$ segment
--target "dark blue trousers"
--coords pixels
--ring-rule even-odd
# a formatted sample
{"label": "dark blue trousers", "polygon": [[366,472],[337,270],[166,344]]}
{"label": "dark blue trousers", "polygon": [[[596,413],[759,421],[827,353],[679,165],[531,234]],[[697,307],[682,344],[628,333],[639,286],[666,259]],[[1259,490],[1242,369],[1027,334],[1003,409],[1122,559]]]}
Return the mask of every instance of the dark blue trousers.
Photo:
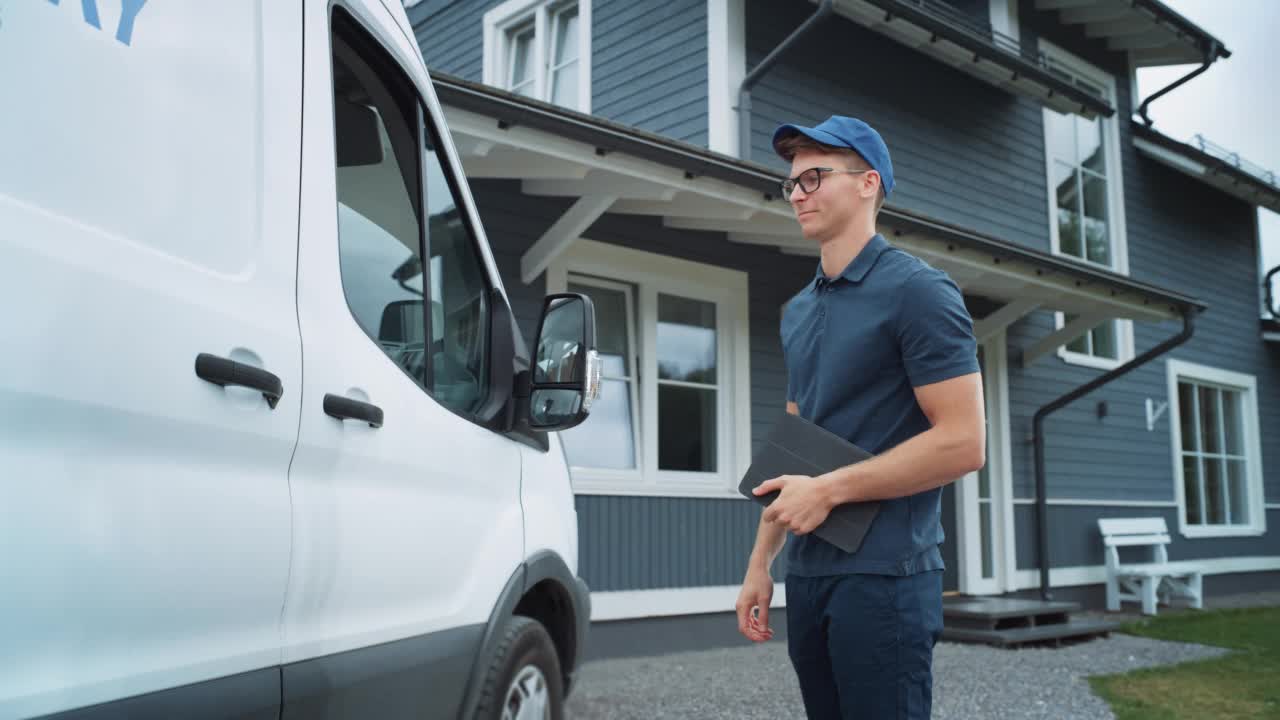
{"label": "dark blue trousers", "polygon": [[786,606],[789,654],[797,674],[807,715],[812,720],[927,720],[931,713],[933,648],[942,629],[942,571],[932,571],[904,577],[856,574],[822,577],[786,577]]}

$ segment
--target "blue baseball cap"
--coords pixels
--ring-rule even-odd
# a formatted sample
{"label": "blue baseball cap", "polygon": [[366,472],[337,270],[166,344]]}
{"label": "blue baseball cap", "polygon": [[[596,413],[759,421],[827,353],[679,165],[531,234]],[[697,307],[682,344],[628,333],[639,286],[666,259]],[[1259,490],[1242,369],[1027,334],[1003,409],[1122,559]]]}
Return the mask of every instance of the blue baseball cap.
{"label": "blue baseball cap", "polygon": [[801,134],[823,145],[851,149],[859,154],[880,176],[886,198],[892,190],[894,185],[892,164],[887,146],[878,132],[868,124],[856,118],[834,115],[820,124],[810,128],[792,124],[783,124],[775,130],[772,143],[776,153],[780,141],[795,134]]}

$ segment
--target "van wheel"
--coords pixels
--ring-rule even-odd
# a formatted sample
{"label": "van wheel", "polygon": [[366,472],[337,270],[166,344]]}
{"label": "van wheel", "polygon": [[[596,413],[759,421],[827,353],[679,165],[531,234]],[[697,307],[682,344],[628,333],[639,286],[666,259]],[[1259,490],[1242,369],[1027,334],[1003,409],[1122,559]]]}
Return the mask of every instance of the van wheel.
{"label": "van wheel", "polygon": [[482,720],[562,720],[563,690],[559,660],[550,636],[542,624],[528,617],[514,616],[506,623],[498,651],[486,674],[477,715]]}

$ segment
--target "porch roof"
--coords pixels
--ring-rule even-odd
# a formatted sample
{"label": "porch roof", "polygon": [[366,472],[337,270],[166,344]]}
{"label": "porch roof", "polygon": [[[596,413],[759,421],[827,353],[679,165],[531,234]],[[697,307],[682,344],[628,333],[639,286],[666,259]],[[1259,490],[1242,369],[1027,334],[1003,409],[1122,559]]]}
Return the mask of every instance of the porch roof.
{"label": "porch roof", "polygon": [[990,23],[971,16],[942,0],[835,0],[834,7],[837,14],[987,83],[1013,93],[1030,97],[1062,113],[1076,113],[1086,117],[1113,116],[1115,109],[1108,100],[1088,90],[1070,70],[1050,63],[1046,56],[1011,36],[994,29]]}
{"label": "porch roof", "polygon": [[1059,21],[1064,24],[1079,26],[1088,38],[1104,42],[1109,50],[1127,53],[1133,67],[1143,67],[1197,63],[1230,57],[1231,53],[1221,41],[1159,0],[1034,0],[1037,10],[1057,11]]}
{"label": "porch roof", "polygon": [[1180,142],[1136,121],[1132,123],[1135,147],[1139,153],[1254,205],[1280,212],[1280,180],[1274,171],[1267,170],[1207,140],[1198,134],[1191,143]]}
{"label": "porch roof", "polygon": [[[468,178],[519,180],[526,195],[574,198],[572,206],[522,255],[520,279],[529,284],[604,213],[658,216],[668,227],[724,233],[730,244],[768,246],[790,254],[817,256],[817,249],[799,235],[789,204],[779,197],[779,174],[766,166],[733,158],[682,142],[435,72],[432,77]],[[1157,322],[1201,311],[1206,307],[1195,298],[1106,270],[981,234],[888,204],[880,212],[879,225],[893,243],[946,271],[966,293],[992,300],[998,308],[975,322],[975,333],[985,340],[1035,309],[1058,310],[1079,318],[1024,352],[1024,362],[1031,362],[1109,318]]]}
{"label": "porch roof", "polygon": [[[1090,117],[1114,115],[1115,108],[1073,70],[1056,63],[1029,43],[1023,43],[1012,28],[1003,33],[988,20],[968,13],[943,0],[834,0],[835,11],[842,16],[994,86],[1032,98],[1057,111]],[[1103,43],[1108,50],[1125,53],[1134,67],[1141,67],[1209,62],[1232,55],[1222,42],[1158,0],[1034,0],[1035,9],[1053,13],[1059,23],[1079,29],[1088,39]]]}

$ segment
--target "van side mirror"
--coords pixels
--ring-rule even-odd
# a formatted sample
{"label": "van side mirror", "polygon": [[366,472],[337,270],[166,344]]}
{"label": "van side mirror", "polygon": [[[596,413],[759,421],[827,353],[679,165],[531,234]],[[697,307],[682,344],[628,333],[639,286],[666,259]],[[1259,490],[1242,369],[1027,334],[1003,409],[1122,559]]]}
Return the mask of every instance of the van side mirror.
{"label": "van side mirror", "polygon": [[587,296],[578,293],[551,294],[545,298],[538,329],[536,351],[531,374],[529,410],[529,422],[532,429],[542,431],[566,430],[579,424],[587,418],[592,404],[599,395],[601,364],[595,348],[595,317],[593,304]]}

